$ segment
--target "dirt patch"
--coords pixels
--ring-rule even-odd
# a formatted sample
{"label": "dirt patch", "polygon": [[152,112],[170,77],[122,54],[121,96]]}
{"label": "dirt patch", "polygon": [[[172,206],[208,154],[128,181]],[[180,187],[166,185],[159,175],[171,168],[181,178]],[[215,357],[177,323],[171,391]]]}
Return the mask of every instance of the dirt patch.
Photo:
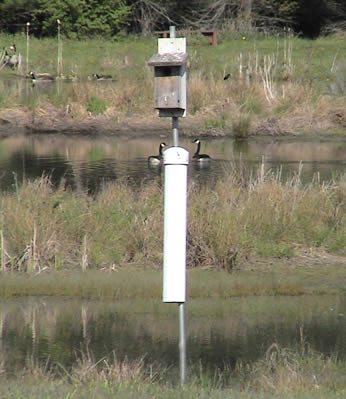
{"label": "dirt patch", "polygon": [[343,265],[345,268],[345,279],[346,277],[346,256],[331,254],[321,250],[311,248],[309,249],[303,249],[293,257],[270,258],[252,257],[243,263],[240,268],[244,270],[259,270],[257,269],[265,270],[267,268],[271,270],[273,265],[296,268],[303,267],[314,267],[318,266],[323,267],[327,267],[333,265]]}
{"label": "dirt patch", "polygon": [[331,285],[335,288],[340,288],[344,289],[346,285],[346,256],[342,255],[332,254],[327,252],[321,248],[311,248],[297,247],[295,250],[295,255],[291,257],[271,258],[265,258],[253,256],[241,264],[237,269],[250,272],[271,273],[275,272],[283,276],[287,276],[287,272],[295,276],[298,272],[301,276],[305,275],[307,284],[314,285],[319,280],[321,284],[326,278],[330,281],[326,285]]}

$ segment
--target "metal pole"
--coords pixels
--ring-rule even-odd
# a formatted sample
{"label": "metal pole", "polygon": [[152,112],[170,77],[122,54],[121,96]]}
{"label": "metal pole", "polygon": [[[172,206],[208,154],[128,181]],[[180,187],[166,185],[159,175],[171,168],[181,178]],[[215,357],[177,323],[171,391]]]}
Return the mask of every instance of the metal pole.
{"label": "metal pole", "polygon": [[26,27],[27,27],[26,32],[26,64],[26,72],[28,75],[29,71],[29,32],[30,22],[27,22]]}
{"label": "metal pole", "polygon": [[186,347],[185,326],[185,314],[184,310],[185,304],[181,303],[177,306],[179,306],[179,341],[180,363],[180,380],[182,385],[185,384],[186,380]]}
{"label": "metal pole", "polygon": [[[174,117],[173,115],[172,120],[172,124],[173,142],[173,146],[179,146],[179,141],[178,122],[178,117]],[[175,26],[170,26],[169,28],[170,34],[170,38],[174,38],[176,37],[176,33]]]}
{"label": "metal pole", "polygon": [[172,117],[172,124],[173,142],[173,146],[179,146],[179,136],[178,121],[178,117]]}
{"label": "metal pole", "polygon": [[174,38],[176,37],[176,33],[175,26],[170,26],[169,28],[170,34],[170,38]]}
{"label": "metal pole", "polygon": [[61,22],[58,18],[57,20],[58,28],[58,52],[57,69],[57,73],[59,77],[61,73],[61,45],[60,30],[60,26]]}

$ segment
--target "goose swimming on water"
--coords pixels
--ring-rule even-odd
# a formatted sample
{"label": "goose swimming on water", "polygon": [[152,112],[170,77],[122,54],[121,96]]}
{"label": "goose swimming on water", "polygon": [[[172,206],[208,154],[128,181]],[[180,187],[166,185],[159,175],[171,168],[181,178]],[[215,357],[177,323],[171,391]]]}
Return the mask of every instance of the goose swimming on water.
{"label": "goose swimming on water", "polygon": [[30,72],[29,74],[32,80],[33,84],[42,83],[47,83],[52,82],[54,81],[54,77],[48,73],[45,73],[37,74],[33,72]]}
{"label": "goose swimming on water", "polygon": [[94,75],[93,73],[93,77],[97,80],[99,81],[100,80],[111,80],[113,79],[112,75],[100,75],[95,73]]}
{"label": "goose swimming on water", "polygon": [[199,139],[196,139],[192,142],[197,144],[197,148],[195,153],[192,158],[193,161],[203,162],[206,161],[210,161],[210,156],[206,154],[200,154],[200,149],[201,143]]}
{"label": "goose swimming on water", "polygon": [[162,154],[163,149],[166,145],[166,143],[162,142],[159,146],[159,154],[157,155],[152,155],[148,157],[148,164],[152,166],[157,166],[162,164],[163,160],[163,152]]}

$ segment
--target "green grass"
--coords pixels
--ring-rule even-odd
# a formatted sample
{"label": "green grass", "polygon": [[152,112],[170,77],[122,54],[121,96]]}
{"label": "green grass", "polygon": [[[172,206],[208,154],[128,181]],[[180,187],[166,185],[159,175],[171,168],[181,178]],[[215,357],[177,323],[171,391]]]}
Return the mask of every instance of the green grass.
{"label": "green grass", "polygon": [[203,127],[206,129],[210,129],[225,128],[226,124],[225,121],[225,117],[226,116],[222,115],[218,118],[205,120],[203,124]]}
{"label": "green grass", "polygon": [[[319,294],[337,294],[344,285],[346,280],[345,270],[341,264],[335,264],[316,266],[298,266],[291,262],[284,263],[269,261],[254,269],[231,273],[192,269],[188,271],[188,298],[222,298],[256,296],[295,296]],[[22,273],[6,273],[1,275],[0,284],[0,297],[5,298],[21,296],[65,296],[81,298],[104,298],[119,299],[130,298],[153,299],[161,297],[162,283],[162,272],[150,266],[139,265],[136,267],[128,265],[114,271],[110,270],[90,271],[83,272],[76,270],[64,270],[52,271],[46,270],[38,274]]]}
{"label": "green grass", "polygon": [[105,101],[103,99],[96,96],[91,96],[87,104],[87,111],[93,114],[101,114],[105,112],[107,108]]}

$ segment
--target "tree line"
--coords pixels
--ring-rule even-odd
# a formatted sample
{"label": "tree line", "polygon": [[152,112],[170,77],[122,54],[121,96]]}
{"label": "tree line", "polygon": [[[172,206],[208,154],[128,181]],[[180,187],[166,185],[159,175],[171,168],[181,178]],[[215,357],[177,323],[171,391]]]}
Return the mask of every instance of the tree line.
{"label": "tree line", "polygon": [[0,32],[14,34],[20,32],[29,32],[38,37],[46,37],[57,36],[57,20],[61,21],[61,32],[65,37],[80,39],[100,36],[109,38],[121,34],[135,33],[148,34],[156,30],[167,30],[170,25],[174,25],[179,29],[213,29],[235,31],[246,33],[250,31],[259,31],[274,32],[285,27],[289,27],[295,32],[304,36],[313,38],[323,33],[329,33],[346,30],[346,0],[183,0],[0,0]]}

